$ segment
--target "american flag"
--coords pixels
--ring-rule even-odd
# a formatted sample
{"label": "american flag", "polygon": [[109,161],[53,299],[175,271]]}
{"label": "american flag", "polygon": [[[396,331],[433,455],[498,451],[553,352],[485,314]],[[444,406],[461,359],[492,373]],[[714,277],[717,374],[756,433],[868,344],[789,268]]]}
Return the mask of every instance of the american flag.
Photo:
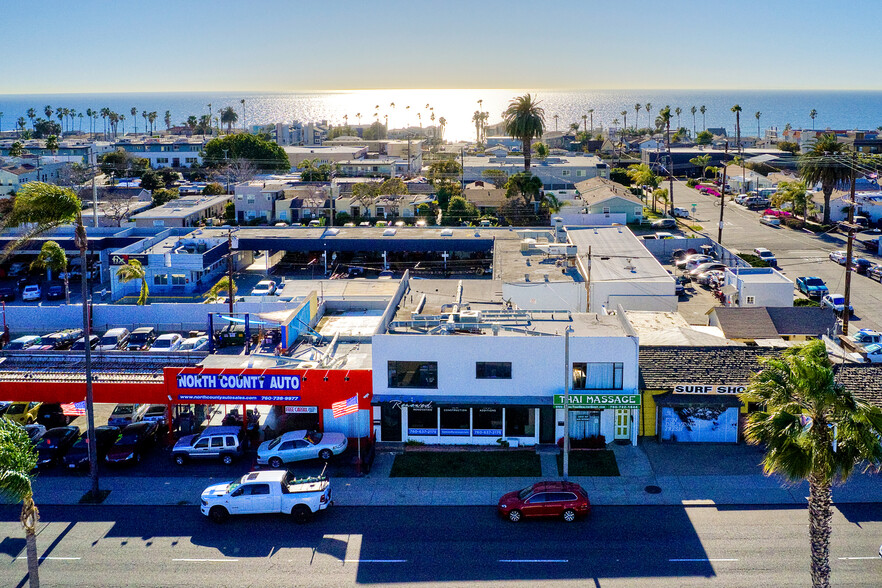
{"label": "american flag", "polygon": [[347,400],[334,403],[331,405],[334,418],[338,418],[346,415],[358,413],[358,396],[356,395]]}
{"label": "american flag", "polygon": [[69,416],[84,416],[86,413],[86,404],[85,400],[79,402],[62,404],[61,406],[64,415]]}

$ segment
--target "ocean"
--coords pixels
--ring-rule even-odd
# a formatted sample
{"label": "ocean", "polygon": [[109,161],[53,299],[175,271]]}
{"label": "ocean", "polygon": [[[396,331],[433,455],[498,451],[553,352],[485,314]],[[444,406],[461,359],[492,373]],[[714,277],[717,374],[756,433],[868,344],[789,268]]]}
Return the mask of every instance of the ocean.
{"label": "ocean", "polygon": [[[164,128],[164,112],[170,111],[173,125],[181,124],[190,115],[209,114],[209,103],[215,116],[225,106],[232,106],[240,116],[237,126],[287,121],[327,121],[333,124],[368,124],[377,120],[392,127],[432,125],[432,115],[446,118],[445,140],[475,139],[475,127],[471,117],[478,108],[489,113],[489,125],[498,122],[509,100],[528,91],[491,89],[379,90],[279,93],[240,92],[25,95],[0,95],[0,130],[11,130],[31,107],[43,118],[44,106],[73,108],[78,112],[106,107],[126,116],[125,130],[143,132],[144,121],[140,114],[144,110],[158,112],[155,128]],[[788,124],[798,128],[835,129],[875,129],[882,124],[882,91],[765,91],[637,90],[571,91],[538,90],[530,92],[537,95],[546,112],[546,128],[565,130],[572,123],[582,123],[582,117],[592,109],[595,128],[612,126],[616,118],[620,125],[634,126],[636,104],[641,104],[635,120],[640,127],[649,126],[645,104],[651,104],[652,121],[664,105],[682,109],[678,125],[699,131],[706,127],[725,127],[731,135],[735,128],[735,116],[730,109],[735,104],[742,106],[741,121],[742,135],[757,135],[756,112],[760,112],[759,129],[761,136],[769,126],[782,130]],[[74,129],[88,130],[88,119],[74,120]],[[705,118],[697,111],[694,120],[690,109],[706,106]],[[139,114],[136,118],[129,114],[133,106]],[[812,110],[818,111],[814,122],[809,115]],[[103,122],[99,117],[96,128],[103,129]]]}

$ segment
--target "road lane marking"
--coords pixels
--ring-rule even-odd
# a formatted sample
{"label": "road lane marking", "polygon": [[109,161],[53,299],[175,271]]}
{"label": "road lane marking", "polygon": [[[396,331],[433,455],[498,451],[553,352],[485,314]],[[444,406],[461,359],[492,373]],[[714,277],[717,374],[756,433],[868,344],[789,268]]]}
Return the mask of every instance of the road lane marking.
{"label": "road lane marking", "polygon": [[238,562],[238,559],[222,558],[176,558],[171,561],[186,562]]}
{"label": "road lane marking", "polygon": [[345,559],[343,563],[405,563],[408,561],[405,559]]}
{"label": "road lane marking", "polygon": [[733,558],[679,558],[675,559],[669,559],[668,562],[735,562],[740,560]]}
{"label": "road lane marking", "polygon": [[860,557],[840,557],[837,559],[842,560],[870,560],[879,559],[879,557],[875,556],[864,556]]}
{"label": "road lane marking", "polygon": [[[44,556],[44,557],[37,558],[41,561],[48,560],[60,560],[65,561],[78,560],[82,559],[79,557],[64,557]],[[24,560],[28,559],[27,556],[19,556],[15,559]]]}
{"label": "road lane marking", "polygon": [[497,562],[504,563],[568,563],[568,559],[501,559]]}

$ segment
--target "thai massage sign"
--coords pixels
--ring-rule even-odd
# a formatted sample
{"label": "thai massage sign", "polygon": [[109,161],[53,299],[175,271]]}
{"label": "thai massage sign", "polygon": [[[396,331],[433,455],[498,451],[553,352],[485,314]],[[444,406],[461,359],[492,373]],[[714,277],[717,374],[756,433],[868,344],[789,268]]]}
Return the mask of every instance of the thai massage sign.
{"label": "thai massage sign", "polygon": [[715,394],[736,395],[742,393],[746,389],[746,385],[733,385],[717,384],[713,385],[681,384],[676,384],[673,389],[673,393],[678,394]]}
{"label": "thai massage sign", "polygon": [[[639,408],[641,404],[641,399],[640,395],[632,394],[592,394],[577,393],[569,395],[569,408],[574,409],[630,409]],[[564,394],[554,394],[554,404],[555,408],[564,408]]]}

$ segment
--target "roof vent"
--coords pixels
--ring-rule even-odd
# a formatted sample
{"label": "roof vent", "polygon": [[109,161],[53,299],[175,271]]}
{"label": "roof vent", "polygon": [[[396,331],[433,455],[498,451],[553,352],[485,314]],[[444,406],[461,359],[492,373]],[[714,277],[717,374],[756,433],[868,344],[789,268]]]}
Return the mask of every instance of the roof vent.
{"label": "roof vent", "polygon": [[397,233],[397,229],[393,228],[388,228],[383,231],[383,236],[393,236]]}
{"label": "roof vent", "polygon": [[441,233],[439,234],[443,237],[448,237],[453,236],[453,230],[448,228],[449,229],[442,229]]}

